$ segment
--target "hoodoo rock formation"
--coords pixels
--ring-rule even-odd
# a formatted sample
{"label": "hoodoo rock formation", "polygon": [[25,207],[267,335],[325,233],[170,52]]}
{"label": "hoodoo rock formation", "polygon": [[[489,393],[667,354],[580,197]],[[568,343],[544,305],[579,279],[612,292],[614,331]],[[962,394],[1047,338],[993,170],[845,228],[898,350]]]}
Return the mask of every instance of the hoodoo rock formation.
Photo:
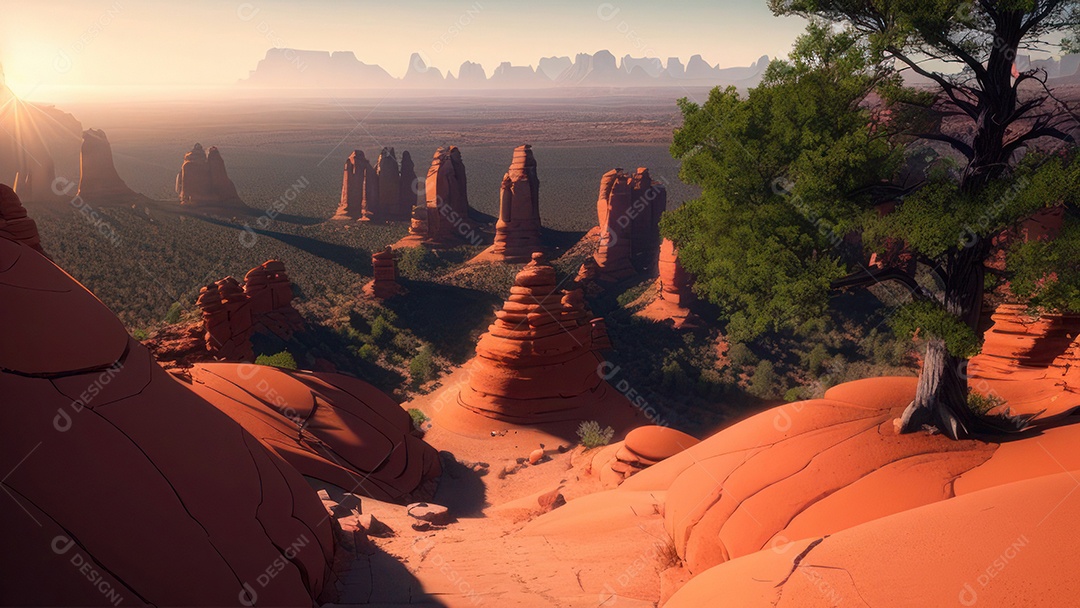
{"label": "hoodoo rock formation", "polygon": [[39,232],[35,221],[29,217],[21,202],[20,197],[8,186],[0,184],[0,238],[6,238],[17,243],[20,243],[35,250],[42,255],[46,255],[41,245]]}
{"label": "hoodoo rock formation", "polygon": [[129,188],[119,175],[115,167],[111,145],[104,131],[91,129],[84,131],[80,159],[80,179],[78,196],[89,202],[100,202],[104,203],[121,202],[146,198]]}
{"label": "hoodoo rock formation", "polygon": [[364,287],[365,294],[378,299],[386,299],[401,293],[401,287],[397,281],[398,276],[396,258],[392,247],[388,246],[383,250],[372,254],[372,261],[374,280]]}
{"label": "hoodoo rock formation", "polygon": [[539,209],[539,181],[537,175],[537,165],[530,145],[523,145],[515,148],[511,166],[503,178],[500,194],[500,207],[494,243],[490,248],[478,256],[475,260],[515,263],[526,263],[534,252],[541,251],[541,221]]}
{"label": "hoodoo rock formation", "polygon": [[243,205],[234,184],[228,176],[224,161],[218,149],[214,146],[205,151],[200,143],[196,143],[191,151],[186,154],[180,171],[176,179],[176,190],[181,204],[193,206],[224,206]]}
{"label": "hoodoo rock formation", "polygon": [[631,223],[631,254],[633,264],[638,271],[649,272],[656,268],[657,260],[657,251],[660,244],[659,222],[667,206],[667,191],[663,184],[652,180],[647,168],[641,167],[631,177],[631,205],[628,213]]}
{"label": "hoodoo rock formation", "polygon": [[[5,500],[0,501],[0,531],[4,538],[0,580],[4,603],[15,605],[238,605],[257,584],[258,605],[313,605],[326,587],[335,548],[331,524],[316,494],[298,471],[185,385],[165,372],[97,298],[39,253],[0,233],[0,317],[6,320],[0,347],[0,391],[6,423],[0,433],[0,466],[4,471]],[[281,569],[266,577],[268,564]]]}
{"label": "hoodoo rock formation", "polygon": [[694,300],[692,289],[693,280],[679,262],[678,251],[672,241],[665,239],[661,243],[658,264],[660,275],[656,283],[657,297],[637,314],[642,317],[658,321],[671,320],[676,328],[695,324],[698,318],[687,308]]}
{"label": "hoodoo rock formation", "polygon": [[354,150],[345,163],[341,200],[333,220],[386,221],[409,221],[416,203],[415,169],[408,151],[403,152],[400,168],[393,148],[382,148],[374,166],[369,162],[362,150]]}
{"label": "hoodoo rock formation", "polygon": [[410,502],[430,498],[442,469],[438,451],[411,434],[412,422],[407,412],[385,393],[362,380],[332,373],[300,372],[249,364],[198,364],[191,371],[194,391],[212,403],[305,476],[331,483],[347,491],[386,501]]}
{"label": "hoodoo rock formation", "polygon": [[563,290],[558,288],[554,269],[538,252],[517,276],[510,296],[496,316],[496,320],[480,339],[470,369],[468,386],[461,391],[460,402],[466,409],[489,418],[523,424],[576,419],[580,409],[600,400],[609,388],[597,372],[602,360],[596,351],[608,345],[605,326],[587,310],[581,289]]}
{"label": "hoodoo rock formation", "polygon": [[594,230],[599,236],[597,251],[580,269],[577,280],[588,281],[614,282],[628,278],[638,272],[647,272],[656,268],[658,247],[660,242],[659,221],[667,205],[667,194],[665,185],[653,181],[647,168],[641,167],[631,176],[618,167],[602,176],[597,206],[598,226]]}
{"label": "hoodoo rock formation", "polygon": [[426,178],[426,214],[427,240],[438,243],[449,242],[458,242],[473,229],[469,220],[470,210],[467,191],[467,180],[465,168],[460,151],[456,146],[439,148],[435,153]]}
{"label": "hoodoo rock formation", "polygon": [[292,305],[292,289],[283,262],[270,260],[248,272],[242,285],[234,277],[228,277],[202,288],[196,304],[202,310],[206,350],[217,358],[229,361],[254,361],[254,355],[251,338],[255,332],[270,334],[287,341],[295,332],[303,327],[303,319]]}

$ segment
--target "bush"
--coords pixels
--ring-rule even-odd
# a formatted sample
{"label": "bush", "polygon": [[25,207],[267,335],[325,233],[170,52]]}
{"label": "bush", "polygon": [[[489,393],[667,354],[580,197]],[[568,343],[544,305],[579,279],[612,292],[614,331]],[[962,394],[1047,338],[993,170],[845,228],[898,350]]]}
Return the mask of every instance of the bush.
{"label": "bush", "polygon": [[429,345],[424,345],[416,356],[412,360],[409,365],[409,372],[415,385],[418,385],[431,380],[434,376],[435,369],[433,348]]}
{"label": "bush", "polygon": [[734,366],[742,367],[754,365],[758,363],[759,359],[750,349],[746,344],[737,342],[730,345],[727,355],[728,358]]}
{"label": "bush", "polygon": [[378,348],[372,344],[365,344],[357,350],[357,356],[369,362],[375,362],[378,358]]}
{"label": "bush", "polygon": [[974,391],[970,391],[967,400],[967,404],[970,410],[981,415],[985,415],[997,408],[1005,405],[1006,401],[998,395],[994,394],[985,394]]}
{"label": "bush", "polygon": [[171,325],[179,322],[183,308],[180,302],[174,302],[168,310],[164,318],[164,322]]}
{"label": "bush", "polygon": [[148,334],[145,330],[137,329],[132,331],[132,335],[135,339],[139,341],[143,341],[148,339]]}
{"label": "bush", "polygon": [[415,430],[422,432],[424,423],[430,420],[428,416],[420,410],[415,408],[411,408],[407,411],[412,420],[413,426]]}
{"label": "bush", "polygon": [[376,342],[382,343],[386,343],[393,340],[398,331],[384,316],[381,315],[376,318],[372,324],[371,335]]}
{"label": "bush", "polygon": [[282,351],[273,355],[259,355],[254,362],[258,365],[271,366],[285,369],[296,370],[297,366],[295,359],[291,353],[287,351]]}
{"label": "bush", "polygon": [[823,344],[819,343],[814,346],[808,354],[806,359],[807,369],[811,376],[817,377],[821,375],[825,361],[828,359],[829,355],[827,348]]}
{"label": "bush", "polygon": [[581,423],[577,431],[579,437],[583,446],[589,449],[605,446],[609,444],[614,435],[614,429],[609,426],[601,430],[599,423],[595,421],[586,421]]}
{"label": "bush", "polygon": [[747,391],[752,395],[761,399],[768,399],[775,398],[779,391],[779,378],[775,370],[774,364],[767,360],[763,360],[756,366]]}

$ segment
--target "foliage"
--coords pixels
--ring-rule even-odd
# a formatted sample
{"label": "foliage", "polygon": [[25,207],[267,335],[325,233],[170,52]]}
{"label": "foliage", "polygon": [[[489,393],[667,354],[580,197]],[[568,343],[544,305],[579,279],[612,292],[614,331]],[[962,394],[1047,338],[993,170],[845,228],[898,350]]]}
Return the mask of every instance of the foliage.
{"label": "foliage", "polygon": [[942,340],[950,354],[959,358],[969,358],[978,354],[981,348],[981,338],[972,328],[947,311],[939,303],[928,301],[919,301],[902,306],[890,320],[893,330],[899,335],[913,336],[917,335]]}
{"label": "foliage", "polygon": [[136,329],[131,332],[132,337],[139,341],[143,341],[148,339],[149,335],[147,331],[140,329]]}
{"label": "foliage", "polygon": [[748,390],[749,393],[761,399],[774,399],[786,390],[779,385],[779,378],[776,372],[774,364],[768,360],[762,360],[755,368]]}
{"label": "foliage", "polygon": [[431,345],[425,344],[411,361],[409,365],[409,371],[414,384],[419,385],[431,380],[435,374],[434,353]]}
{"label": "foliage", "polygon": [[272,355],[259,355],[256,359],[255,364],[260,365],[271,366],[285,369],[294,370],[298,369],[297,363],[292,354],[288,351],[282,351]]}
{"label": "foliage", "polygon": [[985,394],[975,391],[970,391],[968,395],[968,407],[974,412],[978,414],[985,415],[1002,406],[1006,403],[1004,399],[998,395],[994,394]]}
{"label": "foliage", "polygon": [[414,429],[418,431],[423,431],[423,425],[431,419],[419,409],[413,408],[408,409],[408,413],[412,421]]}
{"label": "foliage", "polygon": [[1034,309],[1080,312],[1080,221],[1068,216],[1062,231],[1053,242],[1038,240],[1017,243],[1009,253],[1007,264],[1012,272],[1010,287],[1014,294],[1029,301]]}
{"label": "foliage", "polygon": [[583,446],[589,449],[605,446],[609,444],[614,435],[614,430],[611,426],[602,429],[597,421],[584,421],[578,426],[577,433]]}
{"label": "foliage", "polygon": [[720,308],[733,341],[747,340],[771,330],[796,327],[824,315],[832,282],[845,274],[840,248],[842,237],[858,225],[873,201],[865,192],[895,171],[901,158],[900,149],[875,129],[872,113],[859,105],[880,79],[865,48],[852,35],[831,33],[825,25],[814,24],[799,41],[790,62],[773,62],[762,84],[743,98],[734,88],[713,90],[704,106],[680,100],[684,123],[676,132],[671,154],[683,160],[681,178],[702,188],[702,197],[663,217],[662,232],[680,245],[680,261],[697,276],[695,290]]}
{"label": "foliage", "polygon": [[177,324],[180,320],[183,309],[183,305],[179,302],[174,302],[170,307],[164,318],[164,322],[167,324]]}

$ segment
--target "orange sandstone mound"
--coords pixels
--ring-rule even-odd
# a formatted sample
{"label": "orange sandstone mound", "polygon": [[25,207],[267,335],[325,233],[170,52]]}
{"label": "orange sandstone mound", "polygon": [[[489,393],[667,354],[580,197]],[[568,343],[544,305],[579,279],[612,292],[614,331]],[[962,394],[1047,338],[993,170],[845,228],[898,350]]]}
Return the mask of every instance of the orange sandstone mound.
{"label": "orange sandstone mound", "polygon": [[651,425],[635,428],[628,433],[624,441],[610,445],[599,451],[592,461],[592,468],[598,475],[605,488],[614,488],[633,475],[672,456],[699,443],[699,440],[683,432],[667,427]]}
{"label": "orange sandstone mound", "polygon": [[692,290],[692,279],[679,262],[677,249],[672,241],[665,239],[661,242],[658,265],[660,274],[657,284],[658,296],[636,315],[656,321],[671,320],[676,328],[696,325],[698,320],[687,306],[695,300]]}
{"label": "orange sandstone mound", "polygon": [[522,145],[515,149],[511,165],[503,180],[500,192],[500,207],[494,243],[490,248],[478,256],[474,261],[490,261],[512,263],[527,263],[533,253],[541,250],[541,221],[539,207],[539,181],[537,175],[537,165],[530,145]]}
{"label": "orange sandstone mound", "polygon": [[20,197],[8,186],[0,184],[0,236],[25,245],[44,255],[45,253],[40,242],[40,236],[35,221],[29,217],[21,202]]}
{"label": "orange sandstone mound", "polygon": [[[258,605],[312,605],[324,590],[334,549],[331,527],[319,499],[299,473],[225,415],[161,369],[146,349],[128,335],[120,321],[92,294],[39,253],[0,234],[0,318],[7,320],[0,346],[0,392],[7,422],[0,450],[5,496],[0,505],[4,549],[0,564],[0,587],[4,602],[13,605],[236,605],[257,598]],[[274,576],[266,576],[268,566],[275,565]]]}
{"label": "orange sandstone mound", "polygon": [[408,502],[430,498],[442,469],[437,451],[412,434],[412,419],[392,398],[366,382],[339,374],[298,372],[251,364],[198,364],[191,371],[194,391],[230,417],[306,476],[331,483],[347,491],[386,501]]}
{"label": "orange sandstone mound", "polygon": [[196,143],[191,151],[186,154],[180,171],[176,179],[176,191],[182,204],[197,207],[230,206],[243,205],[233,182],[228,176],[224,161],[218,149],[214,146],[205,151],[200,143]]}
{"label": "orange sandstone mound", "polygon": [[80,179],[78,196],[89,202],[121,202],[144,198],[129,188],[119,175],[115,167],[111,145],[104,131],[91,129],[84,131],[80,157]]}
{"label": "orange sandstone mound", "polygon": [[458,405],[485,418],[521,424],[579,420],[599,404],[607,401],[613,390],[602,378],[598,370],[603,361],[596,351],[608,346],[605,327],[587,311],[581,289],[563,290],[558,287],[554,268],[538,252],[517,276],[511,294],[485,334],[481,336],[476,349],[477,356],[467,365],[468,383],[461,391]]}
{"label": "orange sandstone mound", "polygon": [[1060,473],[1007,484],[895,514],[829,535],[787,539],[756,553],[719,565],[697,576],[665,603],[665,608],[697,608],[702,606],[777,607],[890,606],[1061,606],[1074,605],[1080,590],[1080,581],[1061,575],[1060,564],[1069,563],[1080,550],[1080,540],[1073,532],[1075,519],[1080,515],[1080,502],[1066,498],[1077,486],[1072,472]]}

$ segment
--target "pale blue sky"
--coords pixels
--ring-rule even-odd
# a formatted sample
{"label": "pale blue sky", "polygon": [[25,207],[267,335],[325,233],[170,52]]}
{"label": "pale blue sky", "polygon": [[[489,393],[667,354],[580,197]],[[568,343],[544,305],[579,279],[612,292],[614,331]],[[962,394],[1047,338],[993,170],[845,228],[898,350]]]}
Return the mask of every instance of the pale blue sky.
{"label": "pale blue sky", "polygon": [[2,0],[4,18],[0,23],[0,57],[14,86],[119,85],[224,85],[245,77],[270,47],[353,51],[361,61],[380,64],[396,77],[405,71],[411,52],[421,52],[436,68],[456,70],[465,59],[482,63],[489,74],[500,61],[534,65],[541,56],[564,55],[608,49],[616,55],[681,57],[684,62],[693,54],[702,54],[708,62],[726,67],[750,64],[762,55],[783,56],[804,26],[800,19],[772,17],[763,0],[694,1],[688,0],[617,0],[613,2],[570,0],[515,2],[504,0],[451,0],[405,1],[310,0],[289,2],[281,0],[73,0],[27,1]]}

